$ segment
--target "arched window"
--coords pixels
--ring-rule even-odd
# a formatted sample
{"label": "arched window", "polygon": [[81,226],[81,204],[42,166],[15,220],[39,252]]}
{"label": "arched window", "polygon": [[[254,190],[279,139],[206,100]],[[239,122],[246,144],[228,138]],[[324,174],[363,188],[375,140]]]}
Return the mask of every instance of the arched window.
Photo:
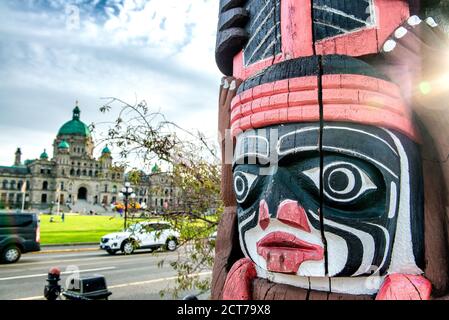
{"label": "arched window", "polygon": [[77,176],[80,176],[81,175],[81,171],[79,168],[77,171]]}
{"label": "arched window", "polygon": [[87,176],[87,171],[85,170],[83,170],[82,174],[83,176]]}
{"label": "arched window", "polygon": [[19,181],[17,186],[17,190],[21,191],[19,190],[21,190],[23,185],[23,181]]}
{"label": "arched window", "polygon": [[112,189],[112,192],[115,193],[117,192],[117,187],[115,184]]}
{"label": "arched window", "polygon": [[8,190],[8,181],[7,180],[3,180],[2,187],[2,189],[6,190],[7,188]]}
{"label": "arched window", "polygon": [[16,180],[15,182],[14,180],[10,182],[10,189],[12,190],[16,190]]}
{"label": "arched window", "polygon": [[93,175],[93,171],[91,170],[89,170],[89,176],[92,177]]}
{"label": "arched window", "polygon": [[70,171],[70,175],[73,176],[75,175],[75,169],[71,169]]}
{"label": "arched window", "polygon": [[45,181],[43,183],[42,189],[44,190],[48,190],[48,183],[49,182]]}
{"label": "arched window", "polygon": [[46,204],[47,202],[47,194],[42,194],[41,198],[41,202],[42,204]]}

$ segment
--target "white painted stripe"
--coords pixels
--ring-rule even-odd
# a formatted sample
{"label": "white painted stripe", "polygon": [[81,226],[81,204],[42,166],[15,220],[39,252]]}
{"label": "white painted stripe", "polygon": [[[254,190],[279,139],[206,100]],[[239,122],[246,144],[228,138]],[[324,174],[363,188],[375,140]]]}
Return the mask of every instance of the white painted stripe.
{"label": "white painted stripe", "polygon": [[273,15],[275,8],[276,7],[273,7],[265,18],[260,24],[256,30],[254,31],[253,36],[249,40],[246,46],[247,48],[251,43],[254,39],[255,39],[257,35],[261,30],[264,25],[267,21]]}
{"label": "white painted stripe", "polygon": [[349,32],[349,30],[332,25],[317,21],[314,21],[314,24],[321,25],[335,29],[343,33],[345,33]]}
{"label": "white painted stripe", "polygon": [[[130,283],[112,286],[108,287],[108,289],[115,289],[133,286],[137,286],[151,284],[162,282],[172,281],[178,279],[178,276],[174,276],[172,277],[163,278],[159,279],[156,279],[145,281]],[[208,272],[204,272],[200,273],[192,274],[188,276],[189,278],[196,277],[207,276],[213,274],[211,273],[213,272],[209,271]]]}
{"label": "white painted stripe", "polygon": [[257,16],[253,19],[252,18],[252,22],[250,28],[250,29],[254,26],[259,19],[266,8],[269,4],[270,4],[271,0],[267,0],[264,6],[260,10]]}
{"label": "white painted stripe", "polygon": [[[375,243],[374,239],[372,235],[366,232],[344,225],[328,219],[324,218],[324,224],[347,232],[354,235],[361,241],[363,248],[363,253],[361,265],[360,265],[358,270],[352,275],[353,277],[361,275],[369,272],[374,258],[375,248]],[[309,212],[316,220],[321,218],[312,211],[310,209]]]}
{"label": "white painted stripe", "polygon": [[383,168],[394,177],[394,178],[399,179],[397,175],[390,169],[383,164],[376,160],[363,154],[352,150],[340,148],[336,148],[327,146],[323,146],[323,150],[328,151],[334,151],[338,153],[340,153],[344,152],[350,155],[351,155],[370,161]]}
{"label": "white painted stripe", "polygon": [[[371,25],[366,21],[362,20],[358,18],[353,15],[348,14],[340,10],[333,8],[330,7],[326,5],[322,6],[318,5],[314,5],[313,8],[315,9],[324,11],[339,15],[344,17],[361,23],[368,26]],[[370,4],[367,5],[370,6]]]}
{"label": "white painted stripe", "polygon": [[423,272],[416,264],[413,248],[411,224],[411,216],[410,199],[412,195],[410,193],[410,170],[408,157],[403,145],[397,136],[387,129],[384,129],[391,137],[396,145],[401,159],[401,176],[399,190],[399,204],[398,215],[396,225],[396,232],[394,236],[394,241],[390,265],[388,270],[388,274],[398,273],[415,274],[422,274]]}
{"label": "white painted stripe", "polygon": [[389,251],[390,237],[388,230],[384,227],[376,224],[370,223],[366,223],[369,225],[380,228],[383,231],[385,239],[386,246],[385,247],[383,259],[379,267],[375,270],[373,274],[375,275],[376,274],[382,269],[386,262],[387,256]]}
{"label": "white painted stripe", "polygon": [[270,29],[262,40],[259,44],[253,51],[250,57],[247,62],[247,63],[251,63],[252,60],[254,56],[260,49],[265,43],[271,35],[276,29],[276,27],[281,23],[279,22],[278,22]]}
{"label": "white painted stripe", "polygon": [[[273,40],[267,47],[263,53],[261,57],[262,60],[269,57],[273,56],[274,54],[269,53],[269,51],[273,48],[276,43],[276,40]],[[268,56],[266,55],[269,54]]]}
{"label": "white painted stripe", "polygon": [[397,209],[397,189],[396,182],[395,184],[392,180],[390,188],[390,194],[389,209],[388,218],[391,219],[395,217]]}
{"label": "white painted stripe", "polygon": [[40,300],[45,300],[45,297],[43,296],[33,296],[35,297],[30,297],[24,298],[14,299],[14,301],[25,301]]}
{"label": "white painted stripe", "polygon": [[[83,270],[69,271],[65,272],[61,272],[61,275],[79,273],[92,272],[99,271],[103,271],[116,269],[116,267],[105,267],[103,268],[89,269]],[[43,277],[48,275],[48,273],[43,273],[45,274],[35,274],[31,275],[17,276],[2,278],[0,278],[0,281],[5,281],[21,279],[26,279],[30,278]]]}
{"label": "white painted stripe", "polygon": [[356,129],[348,127],[327,126],[326,126],[325,125],[324,129],[345,130],[359,133],[367,135],[378,140],[382,142],[390,148],[394,154],[398,156],[398,154],[396,150],[385,140],[371,133]]}
{"label": "white painted stripe", "polygon": [[240,246],[243,252],[246,257],[250,258],[249,251],[248,253],[245,249],[245,246],[243,240],[243,238],[242,229],[253,220],[256,214],[256,211],[254,211],[247,219],[240,223],[238,223],[239,228],[238,226]]}

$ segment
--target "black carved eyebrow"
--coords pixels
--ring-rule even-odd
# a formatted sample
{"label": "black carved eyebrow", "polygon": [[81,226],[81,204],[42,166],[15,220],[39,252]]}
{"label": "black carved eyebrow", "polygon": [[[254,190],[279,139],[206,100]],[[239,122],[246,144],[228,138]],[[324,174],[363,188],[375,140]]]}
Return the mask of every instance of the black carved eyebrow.
{"label": "black carved eyebrow", "polygon": [[226,75],[232,76],[233,70],[233,60],[235,55],[242,50],[249,37],[245,27],[249,19],[247,10],[243,7],[246,1],[247,0],[220,0],[219,24],[218,25],[217,40],[215,54],[216,58],[216,62],[221,72]]}
{"label": "black carved eyebrow", "polygon": [[[340,153],[359,158],[372,163],[377,167],[389,172],[393,177],[398,178],[400,171],[400,165],[399,156],[395,145],[392,139],[387,132],[380,128],[365,126],[354,124],[349,125],[333,123],[327,123],[324,128],[323,135],[323,143],[322,147],[324,152]],[[319,152],[319,126],[315,125],[284,125],[278,127],[279,133],[276,150],[269,149],[268,160],[274,160],[272,154],[275,151],[279,157],[278,161],[285,156],[297,153],[308,152],[312,151]],[[248,131],[239,136],[236,151],[235,161],[243,159],[246,156],[251,156],[259,158],[266,158],[265,148],[263,152],[261,148],[255,148],[253,139],[262,139],[269,144],[261,144],[272,148],[277,144],[270,143],[270,136],[267,132],[277,127],[271,127]]]}
{"label": "black carved eyebrow", "polygon": [[238,138],[235,150],[234,162],[238,162],[246,157],[251,156],[257,158],[267,159],[270,154],[270,148],[268,139],[265,136],[259,135],[254,132],[247,134],[243,135]]}

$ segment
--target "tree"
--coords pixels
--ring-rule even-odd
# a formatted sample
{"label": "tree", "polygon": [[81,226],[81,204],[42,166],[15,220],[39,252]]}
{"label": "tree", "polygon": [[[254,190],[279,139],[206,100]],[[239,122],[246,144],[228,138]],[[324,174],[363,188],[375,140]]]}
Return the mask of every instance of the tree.
{"label": "tree", "polygon": [[[216,230],[223,208],[220,198],[220,189],[221,165],[216,153],[216,146],[205,138],[201,132],[192,133],[169,121],[159,112],[151,110],[145,101],[132,105],[116,98],[107,98],[107,102],[99,110],[104,113],[111,112],[115,109],[119,111],[116,120],[112,123],[102,123],[108,125],[106,136],[101,138],[99,142],[108,143],[120,149],[120,165],[125,165],[129,167],[132,161],[140,161],[143,167],[137,168],[134,162],[134,167],[128,174],[128,178],[135,184],[140,183],[143,176],[142,171],[149,172],[154,161],[160,161],[166,172],[155,171],[152,175],[165,174],[169,176],[173,185],[177,189],[176,203],[165,209],[165,213],[161,218],[167,221],[180,232],[180,249],[177,260],[169,265],[177,272],[177,277],[175,287],[164,290],[161,295],[171,294],[173,298],[177,298],[186,290],[195,290],[200,294],[208,291],[210,287],[210,280],[201,276],[206,274],[211,270],[214,260],[214,243],[209,240],[210,235]],[[164,266],[166,262],[160,261],[159,266]]]}

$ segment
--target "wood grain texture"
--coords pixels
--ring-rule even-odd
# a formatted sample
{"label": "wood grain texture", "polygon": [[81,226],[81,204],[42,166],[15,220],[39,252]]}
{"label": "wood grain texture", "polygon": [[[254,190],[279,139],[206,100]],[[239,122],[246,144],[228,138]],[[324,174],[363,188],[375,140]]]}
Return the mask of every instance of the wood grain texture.
{"label": "wood grain texture", "polygon": [[436,134],[438,128],[445,130],[441,125],[444,117],[432,116],[433,120],[429,119],[430,115],[426,117],[427,127],[420,121],[423,140],[421,151],[422,155],[425,198],[424,214],[425,216],[424,226],[425,248],[425,268],[424,273],[425,277],[431,281],[433,286],[433,296],[438,297],[448,293],[449,287],[449,274],[448,243],[447,202],[448,198],[447,189],[447,165],[443,161],[439,153],[444,149],[444,143],[438,143],[440,139],[438,136],[445,134],[441,130],[435,138],[431,134],[432,130]]}
{"label": "wood grain texture", "polygon": [[253,300],[259,301],[266,300],[373,300],[374,296],[364,295],[351,295],[334,293],[330,293],[304,289],[282,284],[276,284],[264,279],[257,278],[253,282]]}

